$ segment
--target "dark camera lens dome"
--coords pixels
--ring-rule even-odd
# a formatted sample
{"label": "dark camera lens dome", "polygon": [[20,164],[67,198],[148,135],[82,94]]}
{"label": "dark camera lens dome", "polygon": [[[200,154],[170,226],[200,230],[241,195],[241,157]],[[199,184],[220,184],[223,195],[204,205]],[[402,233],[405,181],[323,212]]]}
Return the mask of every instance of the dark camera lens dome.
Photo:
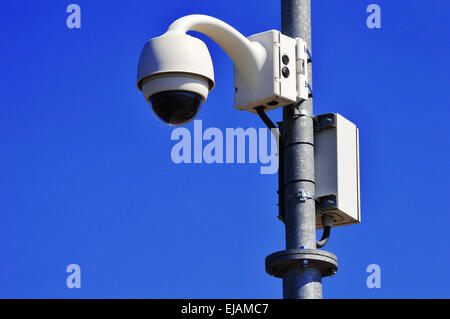
{"label": "dark camera lens dome", "polygon": [[174,126],[184,125],[195,118],[199,111],[202,100],[201,96],[195,93],[184,91],[166,91],[152,95],[149,100],[152,106],[152,110],[160,120],[169,125]]}

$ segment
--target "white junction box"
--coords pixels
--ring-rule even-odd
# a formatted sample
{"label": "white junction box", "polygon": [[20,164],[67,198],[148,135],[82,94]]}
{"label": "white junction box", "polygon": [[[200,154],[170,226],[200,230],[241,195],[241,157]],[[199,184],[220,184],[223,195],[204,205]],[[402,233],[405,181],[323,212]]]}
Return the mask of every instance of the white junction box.
{"label": "white junction box", "polygon": [[316,208],[320,213],[316,215],[316,224],[317,229],[322,229],[321,218],[321,214],[326,213],[334,216],[334,226],[340,226],[358,223],[361,221],[360,210],[359,160],[359,137],[358,128],[351,122],[338,114],[330,113],[317,116],[317,122],[315,134],[315,181],[316,197],[317,201]]}
{"label": "white junction box", "polygon": [[255,107],[263,106],[265,111],[275,109],[285,105],[295,103],[297,99],[297,40],[284,35],[276,30],[271,30],[247,37],[250,41],[257,42],[263,46],[267,55],[264,64],[260,70],[256,82],[251,88],[247,87],[244,81],[240,76],[238,70],[234,67],[235,108],[239,110],[244,110],[256,113]]}

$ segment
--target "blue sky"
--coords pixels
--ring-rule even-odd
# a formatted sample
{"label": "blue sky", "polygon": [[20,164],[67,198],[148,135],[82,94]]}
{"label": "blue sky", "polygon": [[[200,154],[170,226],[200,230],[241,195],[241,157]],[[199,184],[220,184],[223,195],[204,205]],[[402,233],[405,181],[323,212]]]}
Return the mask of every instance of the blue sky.
{"label": "blue sky", "polygon": [[[284,225],[277,220],[277,175],[260,175],[258,164],[174,164],[169,156],[174,143],[170,138],[172,129],[157,121],[135,85],[137,62],[145,41],[164,32],[170,23],[181,16],[194,13],[207,14],[226,21],[247,36],[267,30],[281,28],[279,1],[80,1],[82,29],[67,29],[67,1],[16,1],[2,5],[0,65],[1,76],[0,139],[0,298],[278,298],[282,296],[281,281],[264,273],[264,257],[284,248]],[[450,2],[442,0],[429,1],[372,1],[314,1],[312,10],[314,99],[314,114],[338,112],[356,124],[360,128],[361,192],[362,224],[333,229],[331,239],[325,249],[338,255],[340,268],[336,276],[323,281],[325,298],[449,298],[449,189],[449,91]],[[219,46],[201,35],[210,50],[215,68],[216,85],[198,116],[204,127],[265,127],[257,116],[233,109],[233,69],[231,61]],[[371,3],[379,4],[382,11],[382,29],[371,30],[366,27],[366,7]],[[67,289],[66,284],[66,265],[81,265],[81,289]],[[366,266],[377,263],[381,268],[381,289],[369,289],[366,285]],[[275,122],[281,120],[281,111],[268,113]]]}

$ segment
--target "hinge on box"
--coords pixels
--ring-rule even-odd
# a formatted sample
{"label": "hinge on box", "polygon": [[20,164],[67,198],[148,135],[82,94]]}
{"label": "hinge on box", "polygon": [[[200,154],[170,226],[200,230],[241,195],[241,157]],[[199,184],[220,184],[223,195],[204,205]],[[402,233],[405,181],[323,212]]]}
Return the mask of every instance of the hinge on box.
{"label": "hinge on box", "polygon": [[310,60],[310,56],[308,54],[307,44],[304,40],[300,38],[296,38],[296,64],[297,86],[297,93],[298,99],[307,100],[309,99],[311,92],[310,86],[308,82],[308,61]]}
{"label": "hinge on box", "polygon": [[[305,46],[305,52],[306,52],[308,57],[307,61],[308,65],[310,63],[312,63],[312,57],[310,51],[309,51],[307,46]],[[306,85],[309,90],[310,94],[309,92],[309,98],[313,98],[313,91],[310,83],[306,82]]]}

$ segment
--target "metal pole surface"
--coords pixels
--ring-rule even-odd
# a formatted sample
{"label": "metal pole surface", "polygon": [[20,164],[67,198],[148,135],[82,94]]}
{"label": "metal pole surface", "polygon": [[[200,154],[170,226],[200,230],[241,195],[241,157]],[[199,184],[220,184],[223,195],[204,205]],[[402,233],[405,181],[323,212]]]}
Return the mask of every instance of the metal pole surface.
{"label": "metal pole surface", "polygon": [[[305,190],[310,194],[315,195],[314,172],[314,125],[312,117],[313,113],[313,107],[312,98],[298,105],[284,106],[283,114],[284,167],[285,213],[284,217],[286,237],[286,250],[293,249],[316,249],[316,227],[315,204],[314,200],[299,201],[295,195],[301,190]],[[299,266],[288,270],[283,276],[283,297],[287,299],[322,299],[322,277],[320,271],[308,265]],[[282,33],[293,38],[301,38],[307,42],[310,53],[311,51],[311,5],[310,0],[282,0]],[[312,87],[312,65],[308,62],[309,74],[308,81]]]}

